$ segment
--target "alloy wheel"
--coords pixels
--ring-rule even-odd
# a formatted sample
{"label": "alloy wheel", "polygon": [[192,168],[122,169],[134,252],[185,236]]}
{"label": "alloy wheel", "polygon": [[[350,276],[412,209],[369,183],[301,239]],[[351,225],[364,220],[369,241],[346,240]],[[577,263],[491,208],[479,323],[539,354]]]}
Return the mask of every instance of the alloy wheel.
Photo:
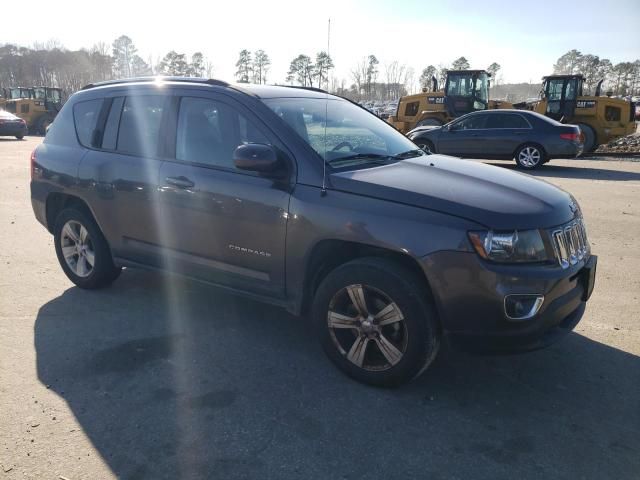
{"label": "alloy wheel", "polygon": [[67,265],[75,275],[85,278],[89,276],[92,272],[95,264],[95,250],[90,236],[88,231],[80,222],[73,220],[69,220],[62,228],[60,241],[62,253]]}
{"label": "alloy wheel", "polygon": [[333,343],[344,357],[358,367],[370,371],[381,371],[390,369],[402,359],[407,347],[408,333],[404,316],[397,304],[385,293],[373,287],[361,284],[353,284],[339,290],[331,300],[327,317],[327,323]]}
{"label": "alloy wheel", "polygon": [[530,147],[526,147],[520,151],[518,157],[519,163],[527,167],[534,167],[538,165],[542,157],[540,152],[537,148],[529,146]]}

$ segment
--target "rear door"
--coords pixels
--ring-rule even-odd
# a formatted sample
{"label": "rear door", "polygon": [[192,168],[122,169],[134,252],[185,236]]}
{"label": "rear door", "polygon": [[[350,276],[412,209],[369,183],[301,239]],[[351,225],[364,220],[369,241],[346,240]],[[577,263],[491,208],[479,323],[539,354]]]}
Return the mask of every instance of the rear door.
{"label": "rear door", "polygon": [[79,178],[87,190],[88,200],[102,229],[109,240],[114,256],[120,257],[143,263],[154,263],[150,247],[156,243],[162,222],[162,214],[157,205],[158,174],[164,153],[163,131],[167,106],[170,96],[146,94],[142,93],[108,98],[101,114],[104,118],[98,123],[101,127],[92,132],[94,148],[90,149],[84,157],[79,170]]}
{"label": "rear door", "polygon": [[290,192],[289,180],[283,181],[236,169],[233,163],[233,151],[242,143],[280,144],[267,127],[245,107],[227,96],[209,93],[198,96],[185,92],[176,104],[175,117],[177,128],[171,144],[175,145],[175,158],[163,163],[160,173],[160,206],[164,221],[162,235],[163,255],[171,269],[223,285],[259,294],[284,296],[285,240]]}
{"label": "rear door", "polygon": [[512,158],[517,147],[526,141],[531,137],[532,129],[530,124],[522,115],[515,113],[491,113],[487,115],[487,120],[485,125],[484,150],[487,156],[506,158]]}
{"label": "rear door", "polygon": [[483,151],[484,141],[484,128],[487,116],[483,113],[476,113],[464,117],[456,121],[452,122],[448,128],[443,128],[438,139],[438,143],[436,147],[437,152],[450,155],[466,157],[471,157],[481,155]]}

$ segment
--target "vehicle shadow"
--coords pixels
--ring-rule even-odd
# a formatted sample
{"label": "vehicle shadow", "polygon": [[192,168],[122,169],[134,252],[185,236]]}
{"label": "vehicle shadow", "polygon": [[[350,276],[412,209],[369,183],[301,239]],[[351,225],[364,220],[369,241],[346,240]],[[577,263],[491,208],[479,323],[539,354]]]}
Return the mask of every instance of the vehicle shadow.
{"label": "vehicle shadow", "polygon": [[533,171],[523,171],[518,169],[513,163],[488,161],[487,163],[497,166],[522,172],[538,177],[564,178],[615,181],[640,181],[640,173],[635,172],[614,170],[599,168],[593,168],[581,166],[576,167],[555,165],[549,163]]}
{"label": "vehicle shadow", "polygon": [[143,271],[127,270],[109,290],[85,291],[73,287],[40,308],[35,325],[38,379],[65,399],[84,431],[117,478],[431,478],[632,478],[640,469],[640,358],[573,333],[563,342],[548,349],[520,356],[474,357],[445,350],[421,379],[396,391],[366,387],[345,377],[330,364],[316,343],[305,319],[293,317],[278,309],[234,297],[206,285]]}

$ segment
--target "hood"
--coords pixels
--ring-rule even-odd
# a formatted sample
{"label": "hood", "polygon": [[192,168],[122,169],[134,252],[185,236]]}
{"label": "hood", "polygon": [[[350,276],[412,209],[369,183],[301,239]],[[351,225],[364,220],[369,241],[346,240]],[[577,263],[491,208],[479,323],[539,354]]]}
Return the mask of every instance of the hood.
{"label": "hood", "polygon": [[409,132],[408,131],[407,136],[411,138],[411,137],[416,135],[420,133],[428,133],[426,132],[432,133],[436,131],[442,130],[442,126],[421,126],[415,128]]}
{"label": "hood", "polygon": [[332,188],[429,209],[468,219],[496,230],[546,228],[563,224],[574,218],[577,207],[568,193],[550,184],[527,175],[473,161],[440,155],[430,155],[402,161],[390,165],[331,174]]}

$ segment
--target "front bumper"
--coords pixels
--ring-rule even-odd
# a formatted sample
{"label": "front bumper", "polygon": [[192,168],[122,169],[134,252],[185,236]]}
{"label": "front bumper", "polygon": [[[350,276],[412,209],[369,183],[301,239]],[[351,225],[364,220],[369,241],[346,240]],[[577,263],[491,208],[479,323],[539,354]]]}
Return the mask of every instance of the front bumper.
{"label": "front bumper", "polygon": [[[432,254],[423,259],[423,266],[431,287],[446,338],[454,346],[467,350],[487,352],[509,352],[533,350],[547,346],[571,331],[581,319],[590,293],[589,283],[593,286],[597,256],[591,256],[566,269],[562,269],[559,265],[501,265],[487,262],[481,259],[474,253],[449,251]],[[507,317],[504,305],[505,295],[534,294],[544,296],[544,301],[537,314],[525,320],[514,320]],[[593,272],[589,279],[588,272]]]}

